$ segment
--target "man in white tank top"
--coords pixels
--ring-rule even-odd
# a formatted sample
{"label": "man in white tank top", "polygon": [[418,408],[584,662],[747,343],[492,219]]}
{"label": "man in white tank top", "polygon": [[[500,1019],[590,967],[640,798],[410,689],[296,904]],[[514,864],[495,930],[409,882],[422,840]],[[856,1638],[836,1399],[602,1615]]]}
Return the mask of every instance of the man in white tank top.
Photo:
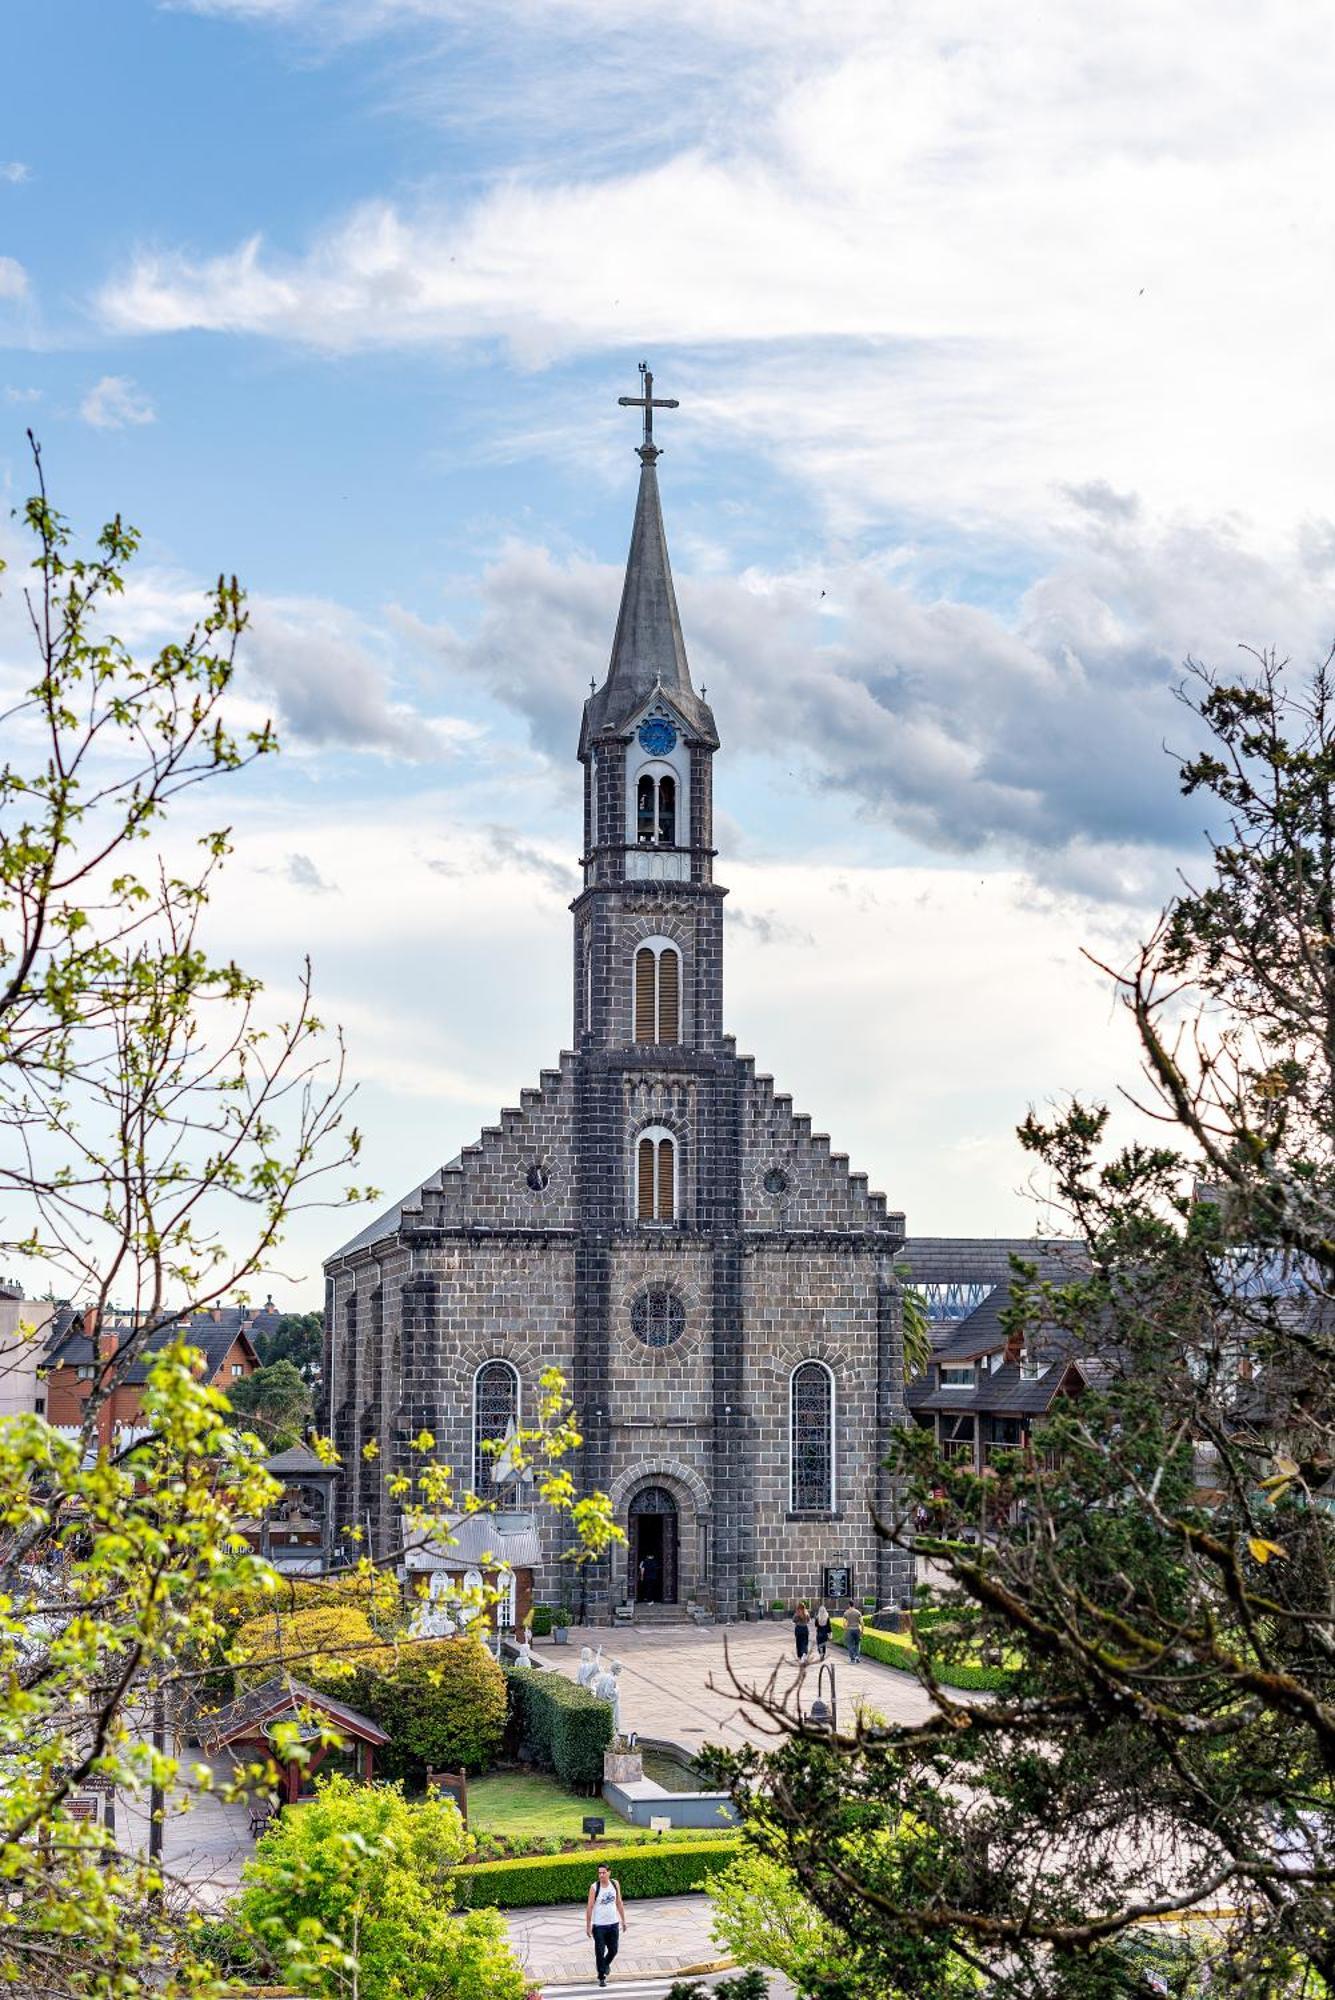
{"label": "man in white tank top", "polygon": [[606,1985],[609,1971],[618,1949],[620,1930],[627,1926],[619,1883],[612,1879],[607,1864],[599,1864],[596,1881],[590,1887],[586,1908],[586,1934],[591,1937],[594,1945],[597,1976],[600,1985]]}

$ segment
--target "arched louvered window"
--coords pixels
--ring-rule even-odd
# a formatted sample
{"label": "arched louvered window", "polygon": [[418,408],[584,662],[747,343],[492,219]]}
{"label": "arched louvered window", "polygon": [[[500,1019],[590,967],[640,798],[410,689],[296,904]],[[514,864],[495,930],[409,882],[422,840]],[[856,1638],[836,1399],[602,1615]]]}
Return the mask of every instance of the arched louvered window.
{"label": "arched louvered window", "polygon": [[681,1037],[680,1003],[681,987],[681,963],[678,948],[667,940],[649,940],[639,946],[635,952],[633,990],[634,1038],[637,1042],[677,1043]]}
{"label": "arched louvered window", "polygon": [[473,1430],[473,1491],[480,1498],[488,1499],[497,1496],[495,1470],[500,1448],[512,1423],[517,1427],[519,1420],[519,1378],[516,1368],[506,1360],[490,1360],[479,1368],[474,1379]]}
{"label": "arched louvered window", "polygon": [[677,1184],[675,1139],[662,1128],[652,1126],[639,1136],[636,1151],[636,1216],[640,1222],[671,1223],[676,1219]]}
{"label": "arched louvered window", "polygon": [[824,1363],[812,1360],[797,1365],[790,1379],[790,1485],[791,1509],[795,1512],[829,1512],[834,1510],[834,1386],[832,1373]]}
{"label": "arched louvered window", "polygon": [[646,772],[639,776],[636,787],[636,838],[639,845],[676,846],[677,790],[676,779],[671,775]]}

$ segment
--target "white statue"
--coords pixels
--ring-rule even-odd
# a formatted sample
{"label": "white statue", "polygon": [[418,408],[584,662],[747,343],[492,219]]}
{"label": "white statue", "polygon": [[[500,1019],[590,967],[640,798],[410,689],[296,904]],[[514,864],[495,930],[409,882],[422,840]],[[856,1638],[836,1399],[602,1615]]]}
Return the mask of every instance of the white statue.
{"label": "white statue", "polygon": [[600,1675],[591,1692],[611,1705],[614,1737],[621,1735],[621,1704],[618,1677],[622,1670],[622,1663],[613,1659]]}
{"label": "white statue", "polygon": [[532,1668],[533,1663],[531,1645],[531,1634],[528,1628],[522,1628],[519,1634],[514,1665],[518,1667]]}
{"label": "white statue", "polygon": [[580,1664],[576,1676],[577,1683],[591,1693],[599,1676],[602,1648],[601,1643],[595,1654],[587,1645],[582,1647]]}

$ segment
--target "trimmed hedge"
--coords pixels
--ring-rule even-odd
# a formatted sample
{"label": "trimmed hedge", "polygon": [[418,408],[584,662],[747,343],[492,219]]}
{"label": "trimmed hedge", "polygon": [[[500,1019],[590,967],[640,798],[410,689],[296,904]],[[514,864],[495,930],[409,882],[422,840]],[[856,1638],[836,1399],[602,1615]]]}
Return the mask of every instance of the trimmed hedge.
{"label": "trimmed hedge", "polygon": [[458,1906],[512,1908],[546,1904],[583,1904],[600,1865],[608,1865],[627,1896],[663,1896],[695,1892],[705,1886],[712,1873],[737,1855],[737,1840],[711,1836],[695,1842],[684,1841],[637,1847],[597,1847],[574,1854],[458,1866],[450,1874]]}
{"label": "trimmed hedge", "polygon": [[[1013,1686],[1013,1676],[1003,1669],[958,1662],[933,1661],[933,1670],[939,1684],[965,1691],[1009,1692]],[[897,1635],[868,1630],[864,1625],[861,1650],[864,1656],[903,1672],[914,1674],[918,1650],[907,1635]],[[844,1638],[844,1620],[835,1618],[832,1622],[832,1638],[840,1644]]]}
{"label": "trimmed hedge", "polygon": [[570,1789],[602,1786],[603,1754],[613,1736],[612,1707],[558,1672],[519,1667],[506,1669],[505,1676],[521,1739],[535,1763],[551,1771]]}

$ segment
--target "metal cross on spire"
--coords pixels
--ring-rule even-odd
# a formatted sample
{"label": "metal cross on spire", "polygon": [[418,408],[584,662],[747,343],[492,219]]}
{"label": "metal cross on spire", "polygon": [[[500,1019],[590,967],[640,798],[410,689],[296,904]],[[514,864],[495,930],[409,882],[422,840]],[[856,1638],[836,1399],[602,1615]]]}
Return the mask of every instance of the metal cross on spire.
{"label": "metal cross on spire", "polygon": [[659,454],[653,440],[652,415],[654,408],[666,408],[673,409],[679,407],[678,399],[656,399],[653,395],[653,375],[646,361],[638,364],[643,394],[638,397],[619,396],[618,402],[621,407],[641,407],[644,412],[644,432],[642,446],[638,448],[641,457],[655,457]]}

